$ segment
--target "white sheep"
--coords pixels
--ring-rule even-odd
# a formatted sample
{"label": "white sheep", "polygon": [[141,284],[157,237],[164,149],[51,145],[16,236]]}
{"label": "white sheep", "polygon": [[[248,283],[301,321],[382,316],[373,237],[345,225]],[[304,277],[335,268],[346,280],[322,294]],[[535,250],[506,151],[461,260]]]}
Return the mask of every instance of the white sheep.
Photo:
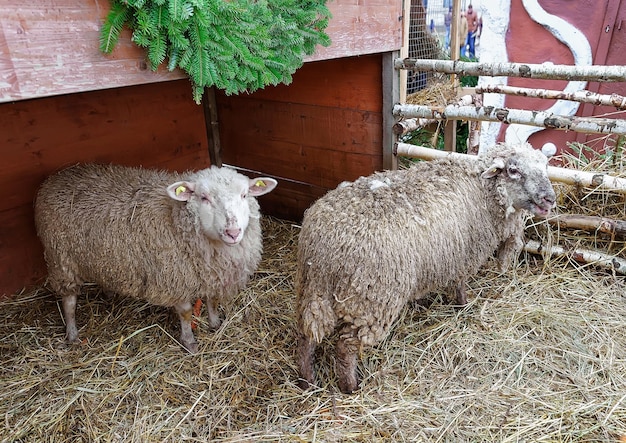
{"label": "white sheep", "polygon": [[546,216],[555,202],[555,194],[547,175],[547,157],[527,144],[517,146],[497,145],[474,159],[444,159],[418,163],[406,170],[382,172],[347,183],[329,192],[317,201],[305,212],[298,244],[296,282],[297,301],[299,385],[304,389],[314,382],[314,351],[324,338],[337,330],[336,371],[339,389],[347,394],[358,388],[357,357],[362,347],[375,345],[383,339],[407,302],[425,297],[428,292],[440,289],[455,289],[460,305],[465,303],[465,280],[479,269],[496,252],[504,269],[521,250],[523,243],[524,216],[527,211],[538,216]]}
{"label": "white sheep", "polygon": [[35,201],[35,221],[38,234],[42,242],[48,269],[48,284],[61,298],[68,342],[79,340],[75,317],[77,297],[84,283],[97,283],[105,292],[143,299],[152,304],[174,308],[180,319],[181,329],[180,342],[191,352],[197,352],[198,346],[191,328],[192,302],[198,298],[206,299],[210,327],[217,328],[220,324],[217,306],[242,289],[258,266],[262,251],[259,205],[255,198],[273,190],[277,183],[274,179],[264,177],[251,179],[228,168],[211,167],[200,171],[181,174],[138,168],[109,165],[86,164],[70,167],[49,177],[40,188]]}

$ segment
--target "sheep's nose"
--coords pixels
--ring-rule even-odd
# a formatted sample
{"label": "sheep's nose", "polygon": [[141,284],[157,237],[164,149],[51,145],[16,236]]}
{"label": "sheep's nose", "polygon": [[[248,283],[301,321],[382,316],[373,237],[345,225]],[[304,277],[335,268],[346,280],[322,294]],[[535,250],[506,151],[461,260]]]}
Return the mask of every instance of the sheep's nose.
{"label": "sheep's nose", "polygon": [[238,238],[241,232],[241,229],[239,228],[230,228],[225,230],[226,235],[235,240]]}

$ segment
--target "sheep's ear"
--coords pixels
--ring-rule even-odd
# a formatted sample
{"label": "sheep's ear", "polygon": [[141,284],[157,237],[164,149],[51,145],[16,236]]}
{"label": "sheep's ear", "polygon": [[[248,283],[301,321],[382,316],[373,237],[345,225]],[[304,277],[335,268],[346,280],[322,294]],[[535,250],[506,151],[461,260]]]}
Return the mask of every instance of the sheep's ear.
{"label": "sheep's ear", "polygon": [[170,197],[171,198],[178,201],[188,201],[193,193],[195,188],[195,184],[185,181],[180,181],[172,184],[167,188],[167,192]]}
{"label": "sheep's ear", "polygon": [[504,160],[501,158],[495,158],[493,161],[492,165],[485,171],[481,174],[482,178],[488,179],[496,176],[502,172],[503,169],[504,171],[505,165]]}
{"label": "sheep's ear", "polygon": [[266,194],[272,191],[277,185],[277,181],[274,179],[266,177],[257,177],[259,178],[249,179],[249,191],[252,196],[258,196]]}

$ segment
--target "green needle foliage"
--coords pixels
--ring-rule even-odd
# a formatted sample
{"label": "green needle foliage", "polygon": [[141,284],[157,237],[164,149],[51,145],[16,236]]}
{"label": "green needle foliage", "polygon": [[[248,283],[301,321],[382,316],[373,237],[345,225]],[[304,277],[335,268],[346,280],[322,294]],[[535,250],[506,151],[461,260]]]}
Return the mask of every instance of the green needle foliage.
{"label": "green needle foliage", "polygon": [[187,73],[192,84],[194,101],[200,104],[205,87],[215,86],[230,94],[255,91],[268,85],[291,84],[293,73],[302,66],[304,57],[313,53],[317,45],[329,46],[331,39],[324,33],[331,15],[326,5],[327,0],[111,0],[111,9],[102,28],[100,38],[100,50],[105,53],[112,52],[125,25],[133,31],[132,40],[147,51],[147,58],[152,71],[166,61],[168,70],[180,68]]}

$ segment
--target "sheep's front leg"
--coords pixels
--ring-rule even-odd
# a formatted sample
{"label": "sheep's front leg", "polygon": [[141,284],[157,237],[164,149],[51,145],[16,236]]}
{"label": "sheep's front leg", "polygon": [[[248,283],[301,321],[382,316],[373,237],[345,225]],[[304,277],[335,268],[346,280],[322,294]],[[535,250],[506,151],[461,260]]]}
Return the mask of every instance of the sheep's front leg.
{"label": "sheep's front leg", "polygon": [[218,311],[219,303],[217,299],[211,297],[207,297],[206,302],[209,325],[211,329],[215,330],[219,328],[222,322],[219,316]]}
{"label": "sheep's front leg", "polygon": [[198,344],[192,332],[191,323],[193,312],[192,304],[189,302],[184,302],[174,306],[175,309],[179,317],[181,327],[180,342],[190,353],[198,353]]}
{"label": "sheep's front leg", "polygon": [[360,341],[356,335],[356,330],[348,326],[340,330],[339,338],[336,345],[336,371],[338,379],[338,385],[341,392],[349,394],[358,388],[359,381],[357,371],[357,358],[360,347]]}
{"label": "sheep's front leg", "polygon": [[315,376],[314,371],[314,355],[316,344],[312,339],[303,334],[301,334],[298,339],[298,349],[297,349],[299,368],[299,374],[300,378],[298,381],[298,386],[304,390],[314,383]]}

